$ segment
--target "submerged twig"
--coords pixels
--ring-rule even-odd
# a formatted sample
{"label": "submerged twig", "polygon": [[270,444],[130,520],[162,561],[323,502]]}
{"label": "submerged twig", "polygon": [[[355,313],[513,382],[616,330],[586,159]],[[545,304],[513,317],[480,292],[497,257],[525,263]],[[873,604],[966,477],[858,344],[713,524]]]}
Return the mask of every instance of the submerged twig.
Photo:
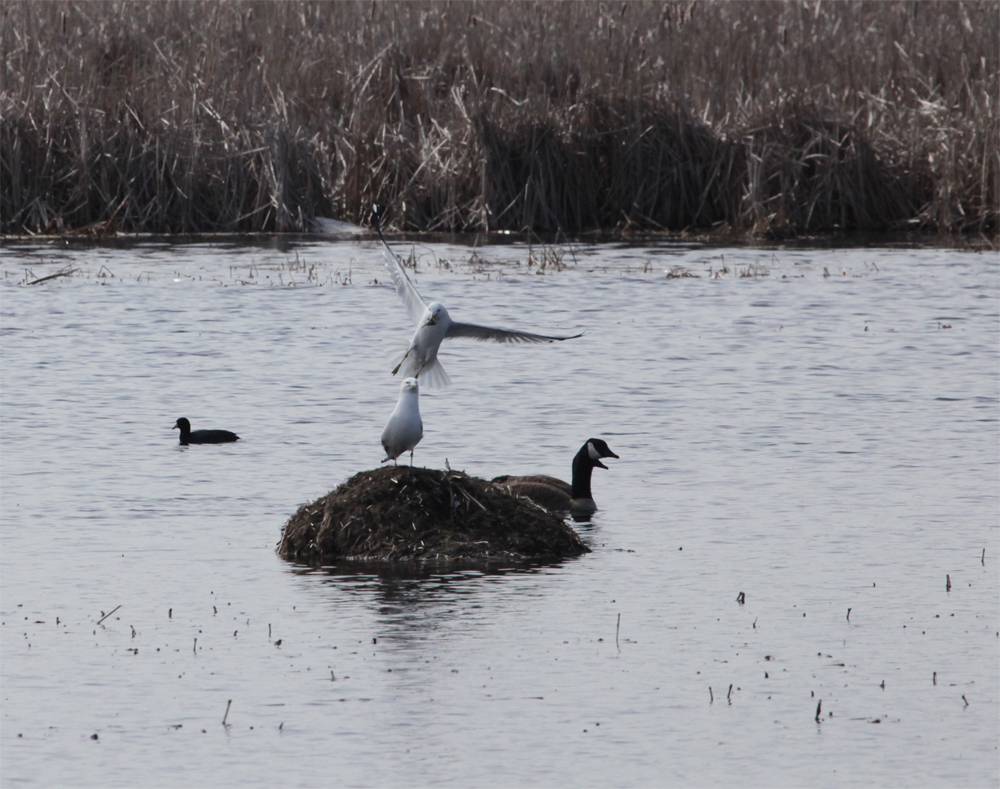
{"label": "submerged twig", "polygon": [[43,277],[34,279],[33,281],[25,283],[27,286],[35,285],[57,278],[71,275],[79,270],[78,268],[72,267],[63,269],[53,274]]}

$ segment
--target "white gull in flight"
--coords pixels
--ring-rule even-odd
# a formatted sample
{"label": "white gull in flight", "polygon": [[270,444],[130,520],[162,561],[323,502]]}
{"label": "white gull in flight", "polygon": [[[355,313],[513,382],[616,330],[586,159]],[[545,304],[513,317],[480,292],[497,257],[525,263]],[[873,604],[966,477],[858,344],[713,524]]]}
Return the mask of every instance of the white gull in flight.
{"label": "white gull in flight", "polygon": [[373,222],[382,243],[387,268],[397,291],[411,318],[417,326],[409,347],[399,364],[393,370],[393,376],[401,371],[404,376],[423,379],[429,387],[447,386],[451,381],[436,357],[442,341],[447,338],[460,338],[501,343],[541,343],[573,339],[583,335],[561,336],[549,336],[514,330],[509,330],[453,321],[444,305],[436,302],[426,304],[409,278],[401,262],[387,244],[382,234],[378,206],[373,206]]}

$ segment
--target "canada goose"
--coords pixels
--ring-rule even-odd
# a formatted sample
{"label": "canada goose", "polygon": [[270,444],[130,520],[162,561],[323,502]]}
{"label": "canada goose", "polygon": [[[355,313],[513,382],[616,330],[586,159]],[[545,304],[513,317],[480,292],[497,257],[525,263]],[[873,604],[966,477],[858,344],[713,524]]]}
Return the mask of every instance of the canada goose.
{"label": "canada goose", "polygon": [[183,417],[177,420],[173,429],[180,429],[180,445],[197,444],[215,444],[233,442],[240,440],[239,436],[229,431],[223,430],[210,430],[204,429],[192,431],[189,420]]}
{"label": "canada goose", "polygon": [[423,430],[419,409],[419,385],[416,378],[408,377],[401,384],[399,398],[395,408],[382,432],[381,441],[387,455],[381,462],[385,462],[391,459],[397,465],[396,458],[407,450],[411,452],[411,467],[413,463],[413,450],[422,438]]}
{"label": "canada goose", "polygon": [[501,476],[491,480],[512,493],[529,498],[547,509],[559,511],[568,511],[575,515],[589,515],[598,509],[591,495],[591,475],[594,467],[607,468],[599,459],[608,457],[619,458],[602,439],[591,438],[586,441],[572,460],[572,484],[547,475],[523,476]]}
{"label": "canada goose", "polygon": [[563,336],[548,336],[513,330],[509,330],[453,321],[445,307],[437,302],[426,304],[407,275],[401,262],[389,247],[382,234],[378,206],[373,206],[373,222],[382,244],[388,270],[397,292],[417,327],[405,354],[392,372],[394,376],[401,371],[403,376],[418,378],[423,373],[425,383],[431,387],[448,386],[450,379],[437,359],[438,349],[445,338],[461,338],[502,343],[540,343],[573,339],[583,335]]}

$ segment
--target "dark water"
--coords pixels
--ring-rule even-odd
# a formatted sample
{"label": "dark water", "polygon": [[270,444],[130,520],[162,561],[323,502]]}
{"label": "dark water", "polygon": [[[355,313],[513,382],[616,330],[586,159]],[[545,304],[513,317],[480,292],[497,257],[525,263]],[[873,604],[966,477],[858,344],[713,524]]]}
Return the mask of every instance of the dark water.
{"label": "dark water", "polygon": [[[555,346],[445,345],[440,356],[454,386],[420,395],[425,431],[415,462],[484,476],[539,472],[567,476],[573,452],[590,436],[602,436],[622,458],[595,472],[596,517],[579,527],[594,553],[562,565],[389,575],[312,570],[283,562],[272,552],[284,520],[299,506],[382,459],[379,436],[398,395],[390,361],[413,332],[370,240],[141,245],[115,249],[6,244],[2,257],[2,730],[3,786],[433,785],[995,785],[1000,780],[998,518],[999,268],[996,255],[936,249],[715,249],[678,245],[581,247],[539,276],[523,245],[481,247],[474,267],[467,247],[421,245],[417,287],[461,320],[585,337]],[[179,447],[172,424],[179,417],[243,436],[237,445]],[[69,264],[75,275],[24,286]]]}

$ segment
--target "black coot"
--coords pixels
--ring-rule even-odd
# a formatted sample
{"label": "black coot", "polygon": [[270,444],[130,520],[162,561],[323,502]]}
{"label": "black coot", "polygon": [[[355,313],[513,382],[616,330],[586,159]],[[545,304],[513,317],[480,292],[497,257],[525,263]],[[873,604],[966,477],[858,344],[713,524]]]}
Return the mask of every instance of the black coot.
{"label": "black coot", "polygon": [[197,444],[215,444],[239,441],[239,436],[229,431],[223,430],[200,430],[192,431],[189,420],[182,417],[175,422],[174,429],[180,429],[180,445]]}

